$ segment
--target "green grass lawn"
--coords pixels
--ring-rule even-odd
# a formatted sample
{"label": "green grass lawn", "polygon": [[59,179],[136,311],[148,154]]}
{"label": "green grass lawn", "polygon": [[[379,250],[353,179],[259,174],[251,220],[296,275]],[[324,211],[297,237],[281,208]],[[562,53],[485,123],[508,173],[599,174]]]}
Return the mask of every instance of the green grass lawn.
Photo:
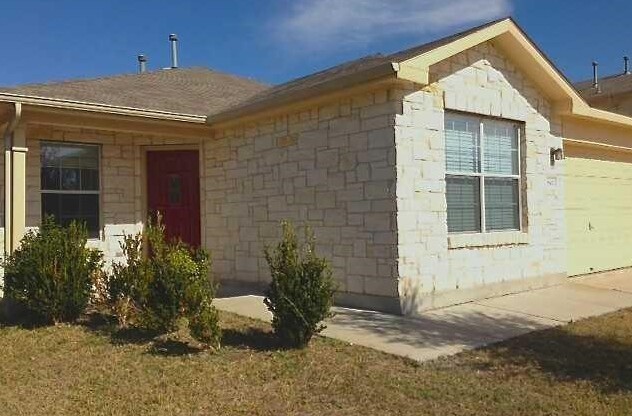
{"label": "green grass lawn", "polygon": [[90,322],[83,325],[25,329],[13,327],[0,327],[0,415],[190,415],[225,414],[388,415],[392,414],[471,415],[583,415],[632,414],[632,309],[562,327],[531,334],[487,348],[422,364],[333,340],[318,338],[305,351],[284,351],[276,349],[267,324],[223,313],[224,345],[220,352],[199,351],[192,345],[169,340],[155,341],[132,331],[118,332],[103,322]]}

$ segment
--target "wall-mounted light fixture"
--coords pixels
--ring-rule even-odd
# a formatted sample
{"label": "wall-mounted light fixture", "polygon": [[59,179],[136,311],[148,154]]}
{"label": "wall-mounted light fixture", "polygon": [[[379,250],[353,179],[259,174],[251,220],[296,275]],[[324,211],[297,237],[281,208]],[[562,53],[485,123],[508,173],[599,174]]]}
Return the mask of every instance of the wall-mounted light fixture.
{"label": "wall-mounted light fixture", "polygon": [[550,148],[550,157],[551,165],[554,165],[556,161],[560,161],[564,159],[565,158],[564,153],[562,148]]}

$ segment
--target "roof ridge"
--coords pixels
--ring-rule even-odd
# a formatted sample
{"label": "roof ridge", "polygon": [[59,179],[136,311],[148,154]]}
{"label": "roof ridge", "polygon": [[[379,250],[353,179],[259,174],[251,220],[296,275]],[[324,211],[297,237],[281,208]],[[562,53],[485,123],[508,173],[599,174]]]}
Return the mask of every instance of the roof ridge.
{"label": "roof ridge", "polygon": [[420,49],[456,38],[464,36],[465,34],[472,33],[506,20],[514,21],[511,16],[504,16],[504,17],[496,19],[462,31],[455,34],[449,35],[438,39],[423,43],[401,50],[390,53],[379,52],[348,60],[333,66],[278,84],[274,85],[273,88],[282,88],[290,86],[295,83],[299,82],[308,78],[317,77],[317,76],[328,72],[334,69],[354,64],[373,58],[382,58],[387,59],[394,58],[401,55],[405,55]]}
{"label": "roof ridge", "polygon": [[391,62],[400,62],[409,59],[410,55],[422,53],[427,50],[435,48],[459,38],[480,31],[504,21],[516,22],[509,16],[505,16],[457,33],[424,43],[402,50],[386,54],[381,52],[364,56],[360,58],[348,60],[337,65],[282,83],[275,85],[271,88],[255,95],[248,100],[218,112],[209,114],[209,116],[215,116],[221,113],[227,113],[241,107],[253,106],[275,97],[287,96],[297,89],[313,88],[336,79],[341,79],[350,75],[347,70],[356,68],[356,70],[366,72],[387,64]]}
{"label": "roof ridge", "polygon": [[147,76],[189,71],[204,71],[221,75],[228,76],[233,78],[246,80],[260,84],[264,86],[270,86],[269,84],[261,82],[250,77],[244,77],[216,70],[202,66],[192,66],[190,67],[164,68],[147,71],[143,73],[126,73],[85,78],[73,78],[62,80],[55,80],[43,82],[29,83],[12,86],[0,86],[0,90],[7,90],[23,88],[28,88],[54,86],[72,84],[87,83],[99,81],[115,80],[136,77],[147,77]]}
{"label": "roof ridge", "polygon": [[[605,81],[613,79],[624,76],[628,76],[632,74],[627,74],[624,72],[619,72],[621,73],[613,74],[601,77],[598,78],[599,81]],[[592,84],[593,83],[593,79],[592,78],[588,78],[580,81],[574,82],[573,85],[588,84],[588,83]]]}
{"label": "roof ridge", "polygon": [[205,69],[209,71],[214,71],[208,68],[202,67],[188,67],[184,68],[164,68],[143,72],[145,73],[123,73],[85,78],[72,78],[60,80],[55,80],[40,82],[20,84],[13,86],[0,86],[0,89],[8,89],[28,87],[35,87],[57,85],[72,83],[76,83],[116,79],[139,76],[154,75],[162,71],[175,70]]}
{"label": "roof ridge", "polygon": [[270,86],[254,80],[201,67],[190,67],[167,70],[161,70],[140,74],[123,74],[94,78],[87,78],[35,84],[25,84],[15,87],[0,88],[0,93],[10,94],[17,97],[36,97],[65,100],[147,110],[153,110],[186,114],[205,115],[249,98]]}
{"label": "roof ridge", "polygon": [[418,44],[402,50],[395,51],[385,56],[387,58],[403,57],[411,54],[423,49],[431,48],[437,45],[457,39],[499,23],[506,20],[509,20],[515,24],[517,24],[512,17],[509,15],[494,20],[483,23],[477,26],[466,29],[459,32],[426,42]]}
{"label": "roof ridge", "polygon": [[337,68],[343,67],[350,64],[359,62],[371,59],[379,58],[383,58],[386,56],[380,52],[376,53],[367,55],[340,63],[323,69],[316,72],[310,73],[300,77],[291,79],[289,81],[283,82],[279,84],[273,85],[273,88],[284,87],[305,79],[318,76],[328,72]]}

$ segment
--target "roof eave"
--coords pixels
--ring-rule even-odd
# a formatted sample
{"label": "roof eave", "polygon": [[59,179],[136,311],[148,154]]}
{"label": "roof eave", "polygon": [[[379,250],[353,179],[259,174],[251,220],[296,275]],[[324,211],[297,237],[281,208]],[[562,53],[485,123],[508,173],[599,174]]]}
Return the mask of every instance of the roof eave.
{"label": "roof eave", "polygon": [[197,123],[204,123],[207,116],[168,112],[157,110],[111,105],[96,103],[46,97],[31,96],[27,95],[7,93],[2,92],[0,95],[0,102],[18,102],[22,104],[34,106],[72,110],[112,114],[163,120]]}
{"label": "roof eave", "polygon": [[580,119],[593,120],[622,127],[632,128],[632,117],[592,107],[587,104],[574,107],[570,116],[575,117]]}
{"label": "roof eave", "polygon": [[212,114],[206,117],[206,123],[211,124],[221,123],[238,119],[255,113],[259,113],[267,110],[293,104],[298,101],[307,100],[314,97],[331,93],[365,83],[389,77],[396,78],[399,67],[396,63],[386,62],[358,73],[352,74],[336,79],[332,81],[319,84],[304,89],[297,93],[289,93],[270,99],[243,105],[214,114]]}

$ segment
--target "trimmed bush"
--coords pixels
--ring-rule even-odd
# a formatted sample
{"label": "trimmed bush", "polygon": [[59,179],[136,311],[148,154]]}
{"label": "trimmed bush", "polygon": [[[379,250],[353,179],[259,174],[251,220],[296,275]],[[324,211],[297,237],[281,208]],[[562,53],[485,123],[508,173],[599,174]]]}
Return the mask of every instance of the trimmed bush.
{"label": "trimmed bush", "polygon": [[219,329],[219,316],[217,310],[209,303],[205,301],[198,307],[196,311],[192,312],[189,317],[189,328],[191,336],[200,342],[210,345],[219,346],[221,339],[221,333]]}
{"label": "trimmed bush", "polygon": [[133,236],[126,236],[121,246],[126,259],[124,264],[115,264],[106,284],[109,301],[122,326],[133,324],[148,330],[164,333],[176,331],[181,322],[188,318],[191,335],[199,341],[215,347],[219,346],[220,334],[217,312],[212,305],[212,300],[215,294],[215,284],[209,279],[211,262],[207,253],[203,250],[194,250],[180,242],[166,242],[164,235],[164,226],[160,222],[148,224],[144,233]]}
{"label": "trimmed bush", "polygon": [[44,218],[42,225],[38,231],[29,231],[22,240],[20,246],[4,263],[5,272],[3,288],[6,298],[24,307],[38,319],[48,323],[69,322],[75,321],[85,310],[90,300],[95,275],[102,269],[102,252],[86,247],[88,233],[84,225],[73,222],[67,227],[58,226],[52,218]]}
{"label": "trimmed bush", "polygon": [[138,299],[141,288],[139,286],[145,281],[146,267],[146,263],[143,257],[143,248],[142,241],[143,237],[141,233],[134,235],[125,235],[123,241],[120,245],[125,259],[125,263],[112,263],[112,273],[104,276],[106,280],[104,285],[105,297],[105,303],[110,307],[117,318],[120,326],[126,327],[138,317],[138,311],[133,299]]}
{"label": "trimmed bush", "polygon": [[326,259],[317,256],[315,252],[315,241],[313,233],[309,227],[306,228],[305,241],[300,246],[293,226],[288,221],[282,222],[283,235],[282,239],[274,248],[266,247],[265,252],[265,257],[269,266],[272,280],[266,292],[265,304],[273,315],[272,325],[275,333],[286,346],[296,348],[306,347],[313,336],[321,331],[326,327],[320,322],[334,315],[330,312],[336,287],[329,264]]}

